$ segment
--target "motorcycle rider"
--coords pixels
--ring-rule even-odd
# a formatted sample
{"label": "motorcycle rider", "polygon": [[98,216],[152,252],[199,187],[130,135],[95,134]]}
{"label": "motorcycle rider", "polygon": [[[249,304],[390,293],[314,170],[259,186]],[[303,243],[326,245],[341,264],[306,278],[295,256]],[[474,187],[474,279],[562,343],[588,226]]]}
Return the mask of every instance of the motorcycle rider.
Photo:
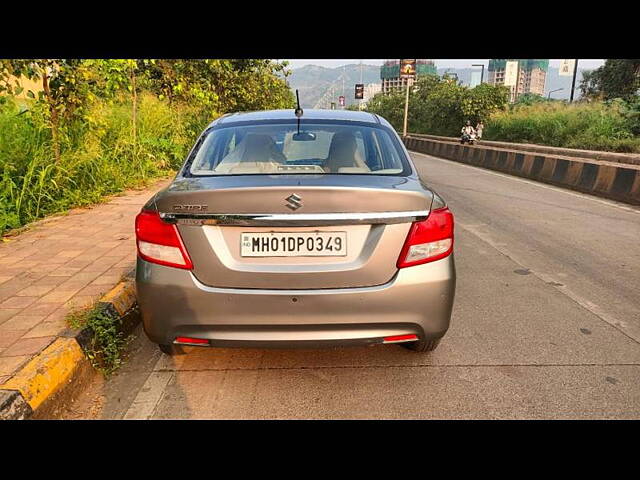
{"label": "motorcycle rider", "polygon": [[474,128],[471,124],[471,120],[467,120],[465,126],[463,126],[461,132],[463,135],[466,134],[470,136],[473,134],[477,133],[476,132]]}
{"label": "motorcycle rider", "polygon": [[461,134],[462,132],[461,140],[460,140],[463,144],[466,142],[473,143],[474,139],[475,141],[475,136],[476,132],[474,128],[471,124],[470,120],[466,120],[466,125],[462,127]]}

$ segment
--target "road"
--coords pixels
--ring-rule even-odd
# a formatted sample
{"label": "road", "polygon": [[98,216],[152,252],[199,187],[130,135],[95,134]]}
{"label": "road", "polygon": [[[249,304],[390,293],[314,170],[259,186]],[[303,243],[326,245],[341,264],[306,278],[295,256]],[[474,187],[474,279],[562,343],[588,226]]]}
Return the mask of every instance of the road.
{"label": "road", "polygon": [[640,209],[550,186],[415,153],[413,157],[423,179],[446,198],[456,217],[456,259],[458,283],[451,329],[436,351],[428,355],[410,352],[397,345],[323,350],[189,349],[189,354],[173,358],[162,357],[142,333],[133,343],[126,366],[111,380],[96,379],[76,401],[59,414],[61,418],[150,418],[285,419],[437,418],[441,419],[640,418]]}

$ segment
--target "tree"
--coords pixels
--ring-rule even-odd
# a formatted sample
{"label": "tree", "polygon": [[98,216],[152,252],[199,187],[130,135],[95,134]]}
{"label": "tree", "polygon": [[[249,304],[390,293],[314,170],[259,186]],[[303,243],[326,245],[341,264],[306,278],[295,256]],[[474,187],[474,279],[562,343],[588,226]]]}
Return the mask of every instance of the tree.
{"label": "tree", "polygon": [[488,121],[492,113],[506,108],[508,102],[509,88],[501,85],[492,85],[487,83],[483,83],[471,89],[467,89],[468,97],[463,103],[463,114],[474,123]]}
{"label": "tree", "polygon": [[87,103],[95,96],[94,87],[100,78],[97,71],[89,65],[78,59],[40,59],[18,60],[0,60],[0,91],[13,95],[20,94],[23,90],[20,80],[22,77],[41,82],[42,90],[37,92],[28,91],[27,96],[35,100],[37,104],[44,105],[52,137],[52,143],[55,163],[59,163],[61,154],[61,129],[65,127],[65,122],[83,114]]}
{"label": "tree", "polygon": [[416,105],[419,107],[415,113],[420,115],[422,119],[420,123],[423,129],[427,129],[437,135],[457,135],[465,121],[464,104],[468,96],[467,88],[460,85],[450,78],[442,78],[426,96],[423,103]]}
{"label": "tree", "polygon": [[[216,59],[187,60],[77,59],[33,59],[28,60],[0,60],[0,92],[16,95],[22,93],[21,78],[35,80],[42,84],[42,90],[37,92],[28,91],[27,95],[35,101],[34,109],[42,108],[51,131],[53,152],[56,164],[60,161],[61,151],[62,131],[76,119],[91,120],[84,116],[89,104],[98,97],[111,101],[122,93],[130,92],[132,104],[132,136],[135,145],[137,133],[137,92],[139,88],[150,89],[161,98],[167,98],[170,103],[177,101],[195,107],[195,119],[209,119],[220,113],[245,110],[259,110],[273,108],[293,108],[294,97],[286,82],[288,74],[287,63],[261,59],[220,60]],[[199,120],[193,124],[202,124]]]}
{"label": "tree", "polygon": [[99,73],[102,80],[99,91],[99,96],[108,99],[112,99],[122,92],[130,91],[132,106],[132,135],[134,147],[136,143],[137,129],[137,101],[138,77],[137,72],[139,69],[138,61],[133,59],[97,59],[95,60],[85,60],[85,65],[95,68]]}
{"label": "tree", "polygon": [[217,59],[164,59],[146,61],[138,64],[148,77],[150,88],[160,96],[168,98],[169,102],[180,101],[199,104],[202,108],[212,112],[227,112],[247,110],[259,110],[267,108],[288,108],[294,106],[294,97],[285,80],[288,74],[286,61],[281,63],[262,59],[221,60]]}
{"label": "tree", "polygon": [[366,111],[378,114],[385,118],[397,130],[402,129],[404,110],[404,103],[405,95],[400,91],[397,92],[381,93],[376,94],[367,102]]}
{"label": "tree", "polygon": [[601,74],[596,70],[582,71],[582,79],[579,87],[581,91],[581,96],[587,100],[602,100],[603,97],[601,83]]}
{"label": "tree", "polygon": [[595,70],[583,73],[583,78],[580,84],[580,88],[583,97],[594,99],[601,98],[605,100],[609,100],[615,98],[621,98],[629,100],[638,95],[640,88],[640,59],[607,59],[604,65]]}

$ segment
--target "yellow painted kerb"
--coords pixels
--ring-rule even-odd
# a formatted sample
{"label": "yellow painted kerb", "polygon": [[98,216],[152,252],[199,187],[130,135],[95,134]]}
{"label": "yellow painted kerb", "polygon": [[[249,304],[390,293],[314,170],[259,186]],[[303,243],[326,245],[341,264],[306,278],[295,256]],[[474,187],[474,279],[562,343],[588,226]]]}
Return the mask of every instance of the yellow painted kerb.
{"label": "yellow painted kerb", "polygon": [[136,299],[135,294],[135,290],[133,282],[121,282],[115,287],[100,299],[100,302],[107,303],[111,303],[119,314],[122,316],[132,307]]}
{"label": "yellow painted kerb", "polygon": [[47,399],[66,384],[83,361],[88,361],[84,355],[82,349],[74,338],[58,338],[9,380],[0,386],[3,389],[18,390],[34,411]]}

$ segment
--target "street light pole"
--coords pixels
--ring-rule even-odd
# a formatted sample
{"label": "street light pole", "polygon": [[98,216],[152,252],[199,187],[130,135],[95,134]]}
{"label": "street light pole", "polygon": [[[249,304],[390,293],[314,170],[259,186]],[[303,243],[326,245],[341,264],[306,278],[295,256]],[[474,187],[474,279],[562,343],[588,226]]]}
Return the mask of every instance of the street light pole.
{"label": "street light pole", "polygon": [[484,71],[485,67],[484,64],[472,64],[472,67],[476,67],[480,66],[482,68],[481,73],[481,79],[480,84],[484,83],[483,82],[484,75]]}
{"label": "street light pole", "polygon": [[554,90],[553,90],[549,92],[548,93],[548,99],[550,99],[551,92],[552,93],[559,91],[564,90],[564,88],[559,88]]}

